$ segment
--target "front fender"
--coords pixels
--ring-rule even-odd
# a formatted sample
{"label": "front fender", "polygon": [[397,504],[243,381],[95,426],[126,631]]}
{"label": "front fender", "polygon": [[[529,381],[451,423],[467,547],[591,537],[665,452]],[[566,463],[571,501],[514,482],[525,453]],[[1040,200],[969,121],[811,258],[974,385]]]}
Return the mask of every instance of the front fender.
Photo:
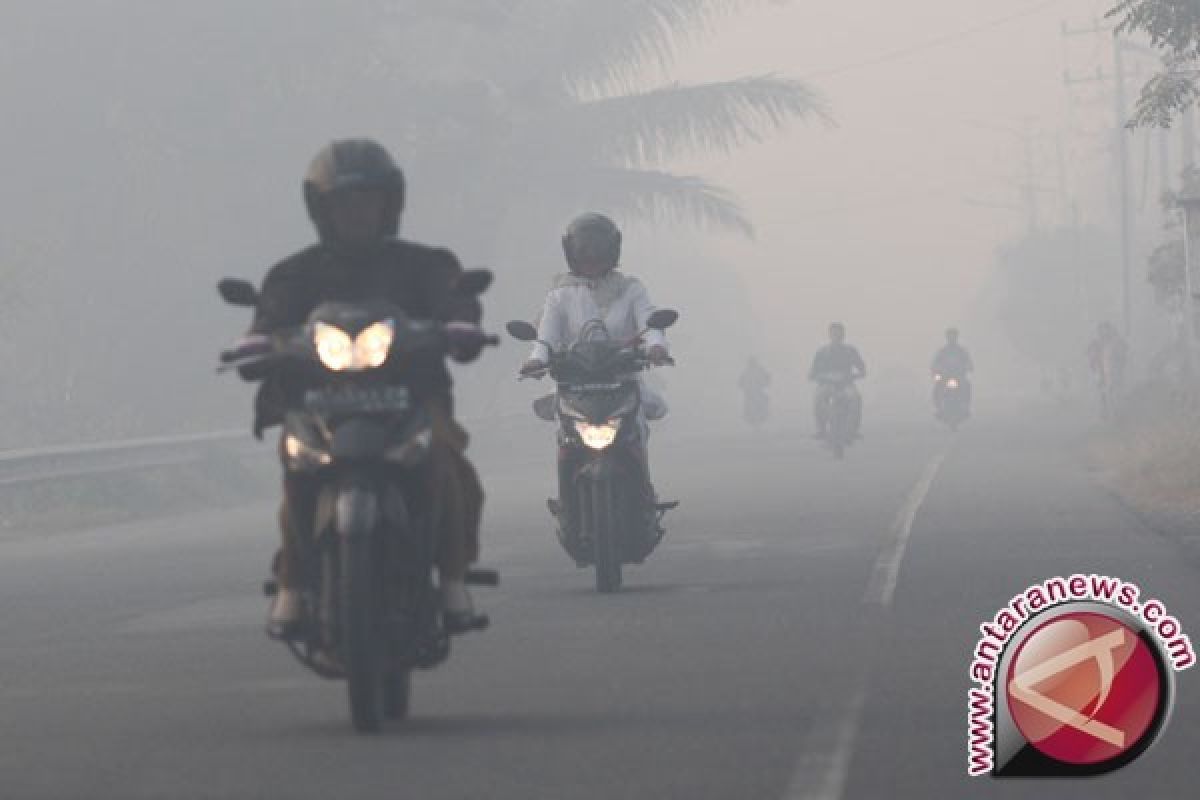
{"label": "front fender", "polygon": [[618,474],[620,469],[617,458],[610,452],[604,452],[594,456],[581,465],[576,474],[578,479],[592,481],[612,480]]}
{"label": "front fender", "polygon": [[380,505],[377,493],[371,488],[358,484],[350,484],[339,489],[334,506],[334,528],[339,536],[346,538],[363,537],[369,536],[378,527],[380,519]]}

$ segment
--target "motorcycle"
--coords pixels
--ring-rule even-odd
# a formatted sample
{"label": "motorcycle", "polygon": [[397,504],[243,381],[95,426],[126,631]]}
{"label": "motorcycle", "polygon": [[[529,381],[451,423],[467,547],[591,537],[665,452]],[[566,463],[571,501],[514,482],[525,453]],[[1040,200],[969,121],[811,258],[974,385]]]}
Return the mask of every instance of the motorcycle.
{"label": "motorcycle", "polygon": [[[679,502],[659,502],[654,495],[642,449],[639,413],[654,418],[644,406],[638,373],[653,366],[638,349],[642,333],[629,342],[612,341],[599,320],[586,325],[577,342],[559,351],[548,345],[549,359],[546,368],[527,377],[541,378],[548,374],[556,383],[556,393],[534,401],[534,411],[541,419],[559,422],[559,498],[548,500],[548,508],[556,520],[559,542],[579,568],[594,567],[596,591],[609,594],[621,588],[623,565],[643,563],[665,535],[662,519]],[[537,341],[537,329],[526,321],[511,321],[507,331],[519,341]],[[663,330],[675,323],[678,313],[662,308],[650,314],[648,329]]]}
{"label": "motorcycle", "polygon": [[[329,302],[315,308],[303,326],[270,335],[251,335],[221,354],[219,372],[235,369],[249,381],[277,374],[304,387],[302,407],[286,413],[282,428],[285,470],[309,476],[319,484],[314,516],[301,543],[305,571],[301,579],[302,622],[297,633],[282,640],[299,662],[323,678],[347,680],[351,721],[358,732],[377,732],[385,719],[401,719],[408,714],[412,670],[432,668],[448,658],[452,631],[446,630],[441,600],[433,579],[437,541],[429,499],[431,423],[426,407],[412,400],[405,373],[413,357],[499,344],[475,325],[412,320],[389,302],[373,301],[362,303]],[[255,308],[260,298],[252,283],[226,278],[217,285],[223,300],[233,305]],[[476,269],[463,274],[455,291],[477,296],[491,283],[491,272]],[[495,586],[499,575],[489,570],[471,570],[466,577],[469,584]],[[268,580],[263,591],[272,596],[278,587]],[[480,617],[476,629],[486,627],[486,617]]]}
{"label": "motorcycle", "polygon": [[745,391],[743,399],[743,418],[750,427],[756,430],[762,427],[768,421],[770,409],[769,397],[765,390],[759,389],[751,389]]}
{"label": "motorcycle", "polygon": [[970,412],[970,384],[964,376],[960,376],[935,373],[936,418],[943,422],[953,431],[957,431],[959,426],[968,419]]}
{"label": "motorcycle", "polygon": [[844,457],[845,449],[853,444],[858,434],[854,411],[855,400],[853,387],[856,377],[849,373],[838,372],[819,375],[817,379],[820,388],[820,401],[824,406],[822,413],[826,423],[826,432],[825,441],[835,458],[840,459]]}

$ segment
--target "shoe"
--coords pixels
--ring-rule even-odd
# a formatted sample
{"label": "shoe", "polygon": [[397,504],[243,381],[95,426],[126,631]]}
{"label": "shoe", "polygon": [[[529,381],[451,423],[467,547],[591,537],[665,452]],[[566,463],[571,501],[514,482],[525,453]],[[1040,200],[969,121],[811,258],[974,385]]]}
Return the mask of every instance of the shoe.
{"label": "shoe", "polygon": [[299,633],[302,626],[302,606],[300,593],[294,589],[279,588],[274,598],[269,614],[266,631],[269,638],[280,640],[295,638]]}
{"label": "shoe", "polygon": [[475,613],[471,597],[463,580],[446,580],[442,586],[443,608],[443,623],[447,633],[456,634],[485,629],[489,623],[488,616]]}

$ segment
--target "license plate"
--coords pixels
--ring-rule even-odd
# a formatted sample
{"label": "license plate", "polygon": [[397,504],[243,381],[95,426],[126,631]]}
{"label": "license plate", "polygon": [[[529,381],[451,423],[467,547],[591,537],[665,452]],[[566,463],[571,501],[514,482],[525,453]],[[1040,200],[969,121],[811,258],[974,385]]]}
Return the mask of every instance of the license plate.
{"label": "license plate", "polygon": [[364,413],[395,413],[407,411],[411,404],[409,391],[406,387],[388,386],[386,387],[346,387],[335,389],[312,390],[306,393],[304,402],[307,410],[313,413],[324,416]]}

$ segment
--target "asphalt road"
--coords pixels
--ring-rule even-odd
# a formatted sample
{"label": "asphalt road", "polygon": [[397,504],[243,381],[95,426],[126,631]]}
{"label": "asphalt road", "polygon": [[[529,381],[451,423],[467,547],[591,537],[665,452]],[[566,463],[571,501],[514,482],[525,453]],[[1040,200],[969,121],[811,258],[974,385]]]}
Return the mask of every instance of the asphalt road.
{"label": "asphalt road", "polygon": [[424,798],[688,798],[934,798],[1001,797],[1176,798],[1194,795],[1200,688],[1194,671],[1178,675],[1178,704],[1164,737],[1147,755],[1117,774],[1082,782],[1000,781],[966,778],[966,673],[980,624],[1025,586],[1053,575],[1095,571],[1139,581],[1200,637],[1200,571],[1169,541],[1143,527],[1091,481],[1071,447],[1078,432],[1060,420],[977,422],[957,436],[917,423],[876,429],[839,464],[799,431],[695,437],[666,430],[654,443],[659,488],[684,503],[669,519],[669,536],[647,565],[627,571],[627,590],[612,597],[593,594],[590,573],[576,570],[554,543],[543,504],[551,478],[549,449],[503,460],[482,441],[489,494],[485,561],[503,571],[503,588],[476,595],[494,618],[490,632],[458,640],[450,663],[415,680],[413,719],[371,739],[349,728],[343,686],[313,678],[260,633],[266,604],[256,591],[274,542],[271,507],[240,509],[50,536],[8,538],[0,549],[0,798]]}

